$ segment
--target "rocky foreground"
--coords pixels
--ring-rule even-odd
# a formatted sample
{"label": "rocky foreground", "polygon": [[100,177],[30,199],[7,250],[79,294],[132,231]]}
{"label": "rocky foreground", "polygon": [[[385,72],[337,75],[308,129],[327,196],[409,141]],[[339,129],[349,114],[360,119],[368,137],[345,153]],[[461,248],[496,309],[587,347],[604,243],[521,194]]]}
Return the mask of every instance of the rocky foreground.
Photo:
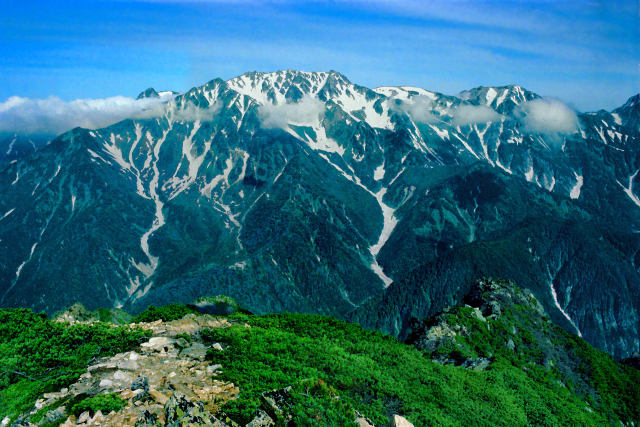
{"label": "rocky foreground", "polygon": [[226,296],[208,297],[187,305],[177,304],[148,308],[134,316],[120,310],[97,310],[92,313],[78,304],[51,318],[25,309],[0,309],[0,416],[3,425],[48,427],[86,425],[149,426],[289,426],[326,425],[330,426],[491,425],[637,425],[640,421],[640,372],[633,358],[619,362],[554,324],[534,294],[507,281],[486,278],[474,282],[458,303],[425,321],[413,320],[405,342],[328,316],[288,313],[253,315]]}
{"label": "rocky foreground", "polygon": [[[177,415],[182,411],[190,414],[176,425],[181,425],[185,422],[206,424],[218,422],[221,426],[226,424],[216,421],[209,411],[216,411],[222,403],[237,396],[239,390],[233,384],[216,380],[216,376],[222,366],[205,361],[207,347],[198,340],[198,333],[203,328],[217,328],[230,326],[228,321],[207,315],[190,314],[183,319],[165,323],[161,320],[151,323],[142,323],[134,325],[152,331],[153,336],[136,350],[117,354],[112,357],[95,360],[77,382],[59,392],[45,394],[36,404],[35,411],[63,399],[84,394],[91,396],[110,393],[116,393],[129,404],[119,411],[103,415],[99,410],[92,417],[87,410],[78,417],[70,415],[62,425],[119,425],[123,426],[146,425],[173,425],[186,414]],[[45,415],[46,420],[54,421],[64,416],[66,408],[60,407]],[[222,346],[213,346],[222,352]]]}
{"label": "rocky foreground", "polygon": [[[220,364],[213,364],[205,358],[208,350],[226,351],[222,344],[204,345],[199,334],[204,329],[231,327],[229,320],[206,314],[189,314],[181,319],[167,322],[161,320],[130,324],[151,332],[152,336],[137,349],[94,360],[75,383],[57,392],[43,394],[30,413],[20,418],[25,419],[47,407],[55,407],[45,413],[38,425],[83,426],[94,425],[117,426],[186,426],[201,425],[222,427],[240,425],[229,418],[221,409],[225,402],[237,398],[240,389],[231,382],[217,379],[223,368]],[[247,426],[275,426],[278,419],[287,418],[286,410],[291,387],[262,394],[263,406]],[[74,401],[90,396],[109,396],[115,394],[126,403],[122,408],[108,413],[85,411],[78,416],[68,414],[68,408],[63,405],[56,407],[56,403]],[[90,323],[94,320],[77,320],[86,318],[86,312],[77,305],[57,316],[56,321],[73,324]],[[393,415],[389,425],[398,426],[413,426],[400,415]],[[353,420],[360,426],[374,426],[371,421],[356,412]],[[37,425],[30,422],[19,421],[11,425]],[[1,425],[9,425],[9,420],[5,419]]]}

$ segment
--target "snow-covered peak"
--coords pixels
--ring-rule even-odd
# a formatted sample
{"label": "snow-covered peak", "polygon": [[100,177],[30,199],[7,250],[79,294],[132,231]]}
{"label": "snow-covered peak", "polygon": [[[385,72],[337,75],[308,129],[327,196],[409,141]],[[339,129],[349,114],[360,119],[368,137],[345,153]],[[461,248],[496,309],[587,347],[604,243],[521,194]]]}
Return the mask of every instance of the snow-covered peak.
{"label": "snow-covered peak", "polygon": [[385,96],[364,87],[353,84],[343,75],[335,71],[323,72],[311,72],[287,70],[268,73],[255,72],[249,73],[230,79],[226,83],[230,89],[254,99],[259,105],[282,105],[300,102],[304,98],[316,98],[325,103],[332,102],[337,105],[356,121],[363,121],[375,128],[392,129],[389,107],[383,103]]}
{"label": "snow-covered peak", "polygon": [[154,89],[150,87],[140,93],[137,97],[138,100],[146,98],[159,98],[168,99],[178,94],[177,92],[171,91],[161,91],[159,92]]}
{"label": "snow-covered peak", "polygon": [[636,123],[640,118],[640,94],[636,94],[628,99],[623,105],[613,110],[614,114],[621,116],[626,119],[631,119],[635,118]]}
{"label": "snow-covered peak", "polygon": [[518,85],[507,85],[509,86],[489,87],[482,86],[461,92],[458,96],[461,99],[467,101],[472,104],[479,105],[485,105],[490,107],[501,113],[510,113],[516,106],[540,97],[538,95],[525,89]]}
{"label": "snow-covered peak", "polygon": [[406,100],[414,96],[425,96],[431,100],[435,100],[438,96],[436,93],[421,88],[410,86],[383,86],[372,89],[376,92],[389,98],[394,98],[402,100]]}
{"label": "snow-covered peak", "polygon": [[226,82],[230,88],[244,95],[250,96],[260,104],[284,104],[288,102],[295,102],[301,99],[305,95],[316,96],[326,83],[330,76],[334,77],[340,74],[333,72],[310,72],[290,70],[284,70],[280,71],[267,73],[261,72],[256,72],[246,73],[242,75],[231,79]]}

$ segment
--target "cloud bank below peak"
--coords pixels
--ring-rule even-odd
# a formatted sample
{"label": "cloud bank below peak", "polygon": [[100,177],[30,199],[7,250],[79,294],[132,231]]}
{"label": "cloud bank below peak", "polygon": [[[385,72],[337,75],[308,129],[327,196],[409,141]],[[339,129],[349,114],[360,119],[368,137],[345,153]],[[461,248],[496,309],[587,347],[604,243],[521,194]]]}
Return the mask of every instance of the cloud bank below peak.
{"label": "cloud bank below peak", "polygon": [[579,126],[579,122],[576,112],[571,108],[562,102],[552,98],[540,98],[525,103],[520,106],[520,111],[523,116],[521,120],[526,131],[536,133],[569,135],[577,131]]}
{"label": "cloud bank below peak", "polygon": [[499,120],[502,116],[491,108],[483,105],[476,105],[464,104],[457,107],[453,112],[452,124],[455,126],[464,126],[479,123],[485,123]]}
{"label": "cloud bank below peak", "polygon": [[307,124],[318,120],[320,115],[325,112],[325,104],[318,99],[308,96],[304,96],[298,103],[274,104],[269,104],[259,105],[258,114],[262,127],[268,129],[280,128],[285,129],[289,123],[300,124]]}
{"label": "cloud bank below peak", "polygon": [[69,101],[65,101],[57,97],[38,99],[14,96],[0,103],[0,133],[16,133],[26,135],[57,135],[76,127],[92,129],[102,128],[127,118],[133,118],[140,119],[158,117],[164,113],[166,103],[173,95],[166,95],[162,97],[137,99],[121,96],[96,99],[80,99]]}

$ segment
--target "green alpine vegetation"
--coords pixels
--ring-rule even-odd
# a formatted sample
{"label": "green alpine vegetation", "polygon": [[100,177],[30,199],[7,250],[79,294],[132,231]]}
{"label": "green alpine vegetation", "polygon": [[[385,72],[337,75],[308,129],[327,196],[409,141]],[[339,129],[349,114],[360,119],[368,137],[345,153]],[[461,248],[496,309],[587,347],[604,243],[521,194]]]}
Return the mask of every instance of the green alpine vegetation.
{"label": "green alpine vegetation", "polygon": [[156,307],[152,305],[131,319],[133,323],[148,322],[152,322],[157,320],[161,320],[165,322],[179,319],[190,313],[197,313],[194,309],[187,307],[186,305],[174,303],[166,306]]}
{"label": "green alpine vegetation", "polygon": [[[622,421],[640,420],[640,395],[636,385],[640,379],[640,371],[617,363],[607,354],[591,347],[582,339],[569,335],[527,306],[514,305],[496,319],[481,321],[470,315],[471,307],[461,307],[447,314],[448,321],[470,331],[468,335],[457,335],[461,344],[438,349],[438,354],[464,352],[463,357],[488,357],[491,362],[486,369],[476,370],[432,360],[432,353],[398,341],[394,338],[325,316],[286,313],[257,316],[233,315],[236,326],[222,329],[212,329],[203,334],[206,340],[223,343],[224,351],[209,350],[208,357],[224,367],[222,376],[240,387],[240,398],[226,404],[224,410],[232,418],[242,422],[249,422],[260,405],[260,393],[315,379],[322,381],[335,390],[343,402],[383,426],[390,415],[401,414],[416,425],[468,425],[478,423],[486,425],[600,425]],[[548,345],[560,353],[567,353],[576,365],[576,373],[572,378],[563,370],[547,365],[536,340],[545,340],[550,337],[555,341]],[[521,331],[516,344],[523,351],[513,352],[504,345],[512,327]],[[544,333],[551,330],[554,334],[535,336],[528,331],[539,328]],[[539,306],[534,297],[528,293],[532,305]],[[528,322],[539,323],[534,329]]]}
{"label": "green alpine vegetation", "polygon": [[95,358],[113,355],[137,347],[150,334],[143,330],[100,322],[89,324],[68,324],[47,319],[46,314],[38,314],[26,309],[1,309],[0,314],[0,418],[16,416],[31,407],[40,394],[59,390],[74,382],[85,370],[89,362]]}
{"label": "green alpine vegetation", "polygon": [[[216,403],[215,416],[228,422],[249,423],[264,409],[265,396],[284,395],[283,414],[270,414],[277,423],[300,425],[355,425],[355,414],[361,414],[379,426],[386,425],[391,415],[399,414],[417,426],[440,425],[602,425],[637,423],[640,419],[640,370],[615,362],[612,357],[553,324],[533,294],[506,281],[484,279],[475,283],[460,305],[449,308],[430,319],[414,322],[406,342],[329,316],[290,313],[257,315],[246,313],[231,299],[210,299],[200,305],[213,306],[221,302],[238,310],[217,328],[174,330],[172,337],[183,348],[205,344],[207,362],[219,367],[214,380],[232,383],[240,390],[237,396],[217,403],[204,401],[196,404]],[[120,389],[68,395],[36,412],[32,405],[45,392],[57,391],[72,384],[96,358],[135,349],[152,334],[137,327],[101,322],[74,306],[72,314],[91,319],[89,323],[63,323],[25,309],[0,310],[0,418],[27,419],[40,425],[49,425],[52,411],[65,405],[64,416],[51,425],[57,425],[67,417],[137,408]],[[191,316],[184,324],[200,319],[192,306],[174,304],[150,308],[134,318],[134,322],[170,322]]]}

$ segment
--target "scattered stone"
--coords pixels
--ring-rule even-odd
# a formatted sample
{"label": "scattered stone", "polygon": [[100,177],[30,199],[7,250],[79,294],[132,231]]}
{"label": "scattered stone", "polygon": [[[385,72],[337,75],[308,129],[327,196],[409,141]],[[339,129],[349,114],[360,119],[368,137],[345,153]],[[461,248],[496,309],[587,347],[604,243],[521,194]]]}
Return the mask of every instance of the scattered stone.
{"label": "scattered stone", "polygon": [[196,425],[204,425],[220,427],[226,426],[226,424],[217,419],[210,413],[204,409],[203,405],[199,403],[195,403],[187,398],[183,393],[176,391],[171,396],[164,407],[165,421],[167,426],[174,426],[178,427]]}
{"label": "scattered stone", "polygon": [[221,344],[220,343],[216,343],[211,347],[214,349],[218,351],[223,351],[223,348]]}
{"label": "scattered stone", "polygon": [[388,427],[413,427],[415,426],[403,417],[397,414],[392,416],[389,423],[388,422]]}
{"label": "scattered stone", "polygon": [[506,344],[507,349],[513,351],[515,350],[515,345],[513,340],[511,339],[513,338],[509,338]]}
{"label": "scattered stone", "polygon": [[281,389],[262,393],[261,398],[262,403],[265,410],[269,415],[272,418],[278,421],[288,421],[292,419],[291,408],[290,410],[291,392],[291,386]]}
{"label": "scattered stone", "polygon": [[106,362],[95,364],[93,365],[88,368],[88,372],[94,374],[102,372],[105,372],[118,369],[117,368],[117,364],[113,362],[109,361],[110,362]]}
{"label": "scattered stone", "polygon": [[479,371],[486,370],[490,366],[491,362],[489,359],[480,357],[478,358],[468,358],[459,366],[472,370]]}
{"label": "scattered stone", "polygon": [[145,408],[140,414],[135,424],[136,427],[155,427],[158,422],[158,417],[154,414],[150,412]]}
{"label": "scattered stone", "polygon": [[181,349],[183,349],[189,346],[189,342],[185,339],[181,337],[175,342],[175,346]]}
{"label": "scattered stone", "polygon": [[130,389],[133,391],[138,390],[148,391],[149,389],[149,380],[147,376],[143,376],[139,377],[131,383]]}
{"label": "scattered stone", "polygon": [[151,351],[156,351],[160,352],[162,351],[166,352],[173,348],[175,340],[174,339],[160,336],[156,336],[151,338],[147,343],[144,343],[140,346]]}
{"label": "scattered stone", "polygon": [[113,374],[113,378],[117,381],[123,383],[127,383],[131,382],[131,376],[123,371],[119,370]]}
{"label": "scattered stone", "polygon": [[90,414],[88,411],[84,411],[86,412],[81,413],[79,417],[78,418],[77,423],[79,424],[87,422],[90,418]]}
{"label": "scattered stone", "polygon": [[355,412],[355,416],[356,416],[355,422],[358,426],[359,427],[375,427],[372,420],[371,420],[367,418],[362,414],[356,410]]}
{"label": "scattered stone", "polygon": [[207,348],[204,344],[196,342],[189,347],[184,349],[180,354],[182,356],[197,360],[204,361],[206,357]]}
{"label": "scattered stone", "polygon": [[114,382],[112,380],[108,379],[104,378],[106,379],[102,379],[99,384],[99,387],[104,388],[110,388],[114,386]]}
{"label": "scattered stone", "polygon": [[72,324],[77,323],[93,323],[99,320],[95,315],[80,303],[76,303],[70,307],[65,310],[54,315],[54,320],[58,322],[63,322]]}
{"label": "scattered stone", "polygon": [[222,369],[222,365],[218,364],[214,365],[209,365],[205,368],[208,375],[212,375],[218,371],[219,371]]}
{"label": "scattered stone", "polygon": [[162,405],[165,405],[169,398],[165,395],[157,390],[152,389],[148,391],[148,392],[153,399],[158,403]]}
{"label": "scattered stone", "polygon": [[117,368],[121,370],[133,371],[137,370],[139,366],[137,362],[134,360],[124,360],[117,363]]}
{"label": "scattered stone", "polygon": [[65,411],[65,407],[63,406],[57,408],[53,410],[48,411],[44,416],[42,420],[42,424],[52,424],[56,422],[64,420],[66,417]]}
{"label": "scattered stone", "polygon": [[256,416],[248,423],[246,427],[268,427],[275,426],[275,422],[264,410],[258,409]]}
{"label": "scattered stone", "polygon": [[[126,426],[203,425],[240,427],[223,413],[215,417],[224,402],[236,398],[240,390],[232,383],[215,379],[216,374],[223,368],[220,364],[213,365],[206,360],[207,347],[200,340],[201,329],[228,327],[232,325],[225,319],[218,319],[208,315],[187,315],[182,319],[170,322],[139,323],[140,328],[152,331],[152,338],[134,351],[125,352],[95,360],[73,385],[59,392],[43,394],[33,409],[20,418],[23,425],[31,425],[28,420],[33,413],[64,398],[82,395],[91,396],[115,392],[128,403],[123,409],[107,414],[97,413],[92,417],[84,415],[82,419],[84,425]],[[184,414],[184,418],[172,424],[165,424],[165,409],[173,393],[182,395],[195,406]],[[66,426],[78,426],[78,419],[65,413],[68,408],[61,406],[43,416],[43,422],[52,422]],[[191,341],[176,336],[186,333],[193,337]],[[222,350],[222,345],[218,344],[217,349]]]}

